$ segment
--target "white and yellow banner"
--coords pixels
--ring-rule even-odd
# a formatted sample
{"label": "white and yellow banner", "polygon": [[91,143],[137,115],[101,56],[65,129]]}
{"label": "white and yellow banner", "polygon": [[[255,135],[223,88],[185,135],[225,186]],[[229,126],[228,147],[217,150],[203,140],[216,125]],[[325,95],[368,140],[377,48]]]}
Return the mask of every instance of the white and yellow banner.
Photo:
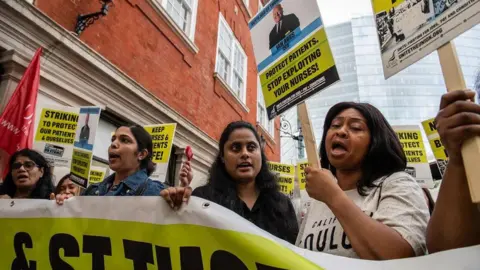
{"label": "white and yellow banner", "polygon": [[172,211],[161,197],[75,197],[66,201],[64,205],[58,206],[54,201],[42,200],[0,200],[0,251],[0,269],[168,269],[178,270],[193,269],[243,269],[280,270],[284,269],[301,270],[317,269],[336,270],[352,269],[359,270],[422,270],[426,269],[445,270],[459,270],[476,269],[480,264],[480,246],[461,249],[410,259],[386,261],[372,261],[352,259],[304,250],[287,243],[269,234],[232,212],[216,204],[193,197],[187,207],[177,212]]}

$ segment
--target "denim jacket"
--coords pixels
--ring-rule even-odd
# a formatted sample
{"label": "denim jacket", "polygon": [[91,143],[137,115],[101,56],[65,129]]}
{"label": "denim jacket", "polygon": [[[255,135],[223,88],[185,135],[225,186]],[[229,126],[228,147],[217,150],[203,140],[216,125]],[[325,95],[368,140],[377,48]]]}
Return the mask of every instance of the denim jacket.
{"label": "denim jacket", "polygon": [[159,196],[161,190],[162,190],[166,187],[160,182],[151,180],[148,176],[146,170],[140,170],[135,173],[129,176],[123,181],[119,184],[112,187],[115,175],[113,174],[104,179],[102,182],[90,185],[82,194],[81,196],[134,196],[143,189],[143,193],[136,196]]}

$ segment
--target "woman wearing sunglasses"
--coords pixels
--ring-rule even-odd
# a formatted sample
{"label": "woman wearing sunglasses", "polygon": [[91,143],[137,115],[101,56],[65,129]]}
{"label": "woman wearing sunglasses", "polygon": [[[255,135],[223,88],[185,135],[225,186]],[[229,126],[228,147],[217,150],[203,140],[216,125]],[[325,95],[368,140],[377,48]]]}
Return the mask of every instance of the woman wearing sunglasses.
{"label": "woman wearing sunglasses", "polygon": [[10,170],[3,183],[0,187],[0,198],[7,199],[11,198],[18,199],[22,198],[39,199],[48,199],[54,188],[52,182],[52,175],[47,160],[39,153],[30,149],[24,149],[14,153],[11,157],[9,163]]}

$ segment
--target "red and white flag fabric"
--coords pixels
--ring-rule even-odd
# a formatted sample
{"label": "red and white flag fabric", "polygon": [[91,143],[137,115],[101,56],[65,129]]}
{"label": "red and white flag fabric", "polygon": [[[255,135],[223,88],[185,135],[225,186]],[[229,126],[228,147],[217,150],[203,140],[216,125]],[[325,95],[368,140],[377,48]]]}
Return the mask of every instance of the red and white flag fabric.
{"label": "red and white flag fabric", "polygon": [[[2,162],[5,166],[7,158],[15,152],[24,148],[32,148],[33,140],[33,132],[35,116],[35,111],[40,78],[40,61],[43,48],[39,48],[36,52],[31,62],[27,68],[20,82],[14,92],[0,117],[0,149],[5,151],[2,156]],[[4,155],[6,152],[7,156]]]}

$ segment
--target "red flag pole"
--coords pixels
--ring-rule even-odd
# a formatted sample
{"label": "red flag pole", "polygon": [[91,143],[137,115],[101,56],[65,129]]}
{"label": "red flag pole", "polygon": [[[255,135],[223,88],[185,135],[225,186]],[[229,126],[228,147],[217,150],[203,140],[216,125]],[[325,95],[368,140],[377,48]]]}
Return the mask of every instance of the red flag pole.
{"label": "red flag pole", "polygon": [[26,148],[32,148],[33,140],[33,131],[35,116],[35,110],[37,101],[37,97],[40,79],[40,62],[42,51],[41,46],[35,53],[30,63],[0,117],[0,149],[3,150],[1,156],[1,163],[3,171],[3,177],[8,171],[8,160],[11,155],[17,151]]}

